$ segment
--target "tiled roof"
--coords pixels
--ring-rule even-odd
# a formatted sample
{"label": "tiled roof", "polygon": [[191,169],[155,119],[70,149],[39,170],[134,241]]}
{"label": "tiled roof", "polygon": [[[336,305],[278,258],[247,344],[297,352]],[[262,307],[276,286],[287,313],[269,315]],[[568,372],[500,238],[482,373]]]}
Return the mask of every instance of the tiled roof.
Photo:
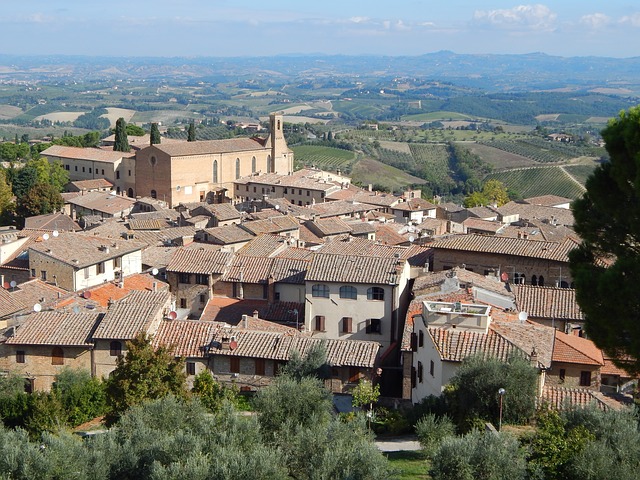
{"label": "tiled roof", "polygon": [[305,276],[310,264],[309,260],[300,259],[282,258],[277,257],[273,259],[271,274],[275,282],[291,284],[304,284],[305,280]]}
{"label": "tiled roof", "polygon": [[142,264],[147,267],[164,268],[168,265],[179,247],[151,246],[142,251]]}
{"label": "tiled roof", "polygon": [[[90,288],[78,293],[78,294],[86,296],[94,303],[106,308],[110,301],[117,301],[127,296],[131,291],[146,291],[151,292],[154,288],[154,283],[156,291],[169,291],[169,284],[159,280],[148,274],[143,273],[130,275],[124,278],[122,288],[113,282],[105,283],[95,287]],[[90,297],[84,293],[85,292],[90,292]]]}
{"label": "tiled roof", "polygon": [[345,201],[339,200],[341,201],[334,201],[315,204],[311,209],[321,217],[341,216],[346,215],[352,215],[382,208],[382,207],[374,205],[362,203]]}
{"label": "tiled roof", "polygon": [[552,358],[554,362],[570,363],[586,365],[604,366],[604,359],[602,351],[590,340],[576,335],[569,335],[559,331],[556,331],[555,341]]}
{"label": "tiled roof", "polygon": [[331,217],[327,218],[321,218],[308,222],[307,225],[309,228],[318,232],[323,236],[335,235],[343,233],[348,233],[352,231],[352,228],[343,220],[337,217]]}
{"label": "tiled roof", "polygon": [[249,241],[254,238],[254,235],[237,225],[233,224],[233,225],[222,226],[204,229],[204,231],[208,237],[207,241],[224,245]]}
{"label": "tiled roof", "polygon": [[447,278],[457,278],[460,287],[476,287],[493,292],[506,297],[513,297],[513,293],[506,289],[505,283],[493,276],[485,276],[465,269],[460,267],[455,267],[449,270],[434,272],[427,272],[415,279],[413,290],[416,292],[427,289],[433,289],[433,287],[439,287],[444,284]]}
{"label": "tiled roof", "polygon": [[462,225],[468,229],[479,230],[486,232],[496,233],[501,230],[505,226],[501,223],[496,221],[490,221],[479,218],[473,217],[469,217],[462,222]]}
{"label": "tiled roof", "polygon": [[219,327],[219,323],[190,320],[164,320],[153,337],[152,344],[155,348],[162,346],[169,347],[175,356],[188,358],[201,357],[205,356],[205,346],[210,344],[215,332]]}
{"label": "tiled roof", "polygon": [[132,208],[136,201],[128,197],[119,195],[115,195],[105,192],[94,192],[88,192],[83,195],[79,195],[72,198],[67,198],[64,202],[87,209],[94,210],[110,214],[116,214],[122,211]]}
{"label": "tiled roof", "polygon": [[[143,245],[136,242],[107,239],[86,235],[62,232],[56,237],[51,236],[48,240],[32,244],[29,249],[37,252],[78,269],[143,249]],[[107,245],[106,249],[101,247]]]}
{"label": "tiled roof", "polygon": [[6,340],[6,344],[27,345],[85,346],[91,346],[91,333],[102,314],[98,313],[73,313],[57,311],[43,311],[29,315],[23,325],[18,328],[14,336]]}
{"label": "tiled roof", "polygon": [[516,284],[511,287],[514,293],[517,306],[520,311],[525,311],[533,318],[560,319],[565,320],[580,321],[584,321],[584,316],[579,306],[576,301],[574,289],[565,288],[533,286]]}
{"label": "tiled roof", "polygon": [[201,141],[168,143],[157,144],[147,148],[155,148],[173,157],[181,156],[202,155],[255,150],[264,150],[263,145],[254,139],[238,137],[239,138]]}
{"label": "tiled roof", "polygon": [[407,211],[425,211],[435,209],[437,206],[423,199],[419,198],[414,198],[406,201],[403,201],[394,206],[392,206],[392,210]]}
{"label": "tiled roof", "polygon": [[363,191],[358,193],[353,197],[355,201],[372,205],[387,207],[391,207],[400,202],[401,198],[391,194],[376,192]]}
{"label": "tiled roof", "polygon": [[124,158],[133,158],[136,154],[110,150],[106,150],[95,148],[86,148],[66,146],[57,145],[53,145],[40,153],[42,156],[49,157],[67,158],[72,159],[114,163]]}
{"label": "tiled roof", "polygon": [[110,188],[114,185],[105,178],[94,178],[96,179],[79,180],[75,181],[71,181],[68,185],[72,185],[74,187],[78,190],[89,190]]}
{"label": "tiled roof", "polygon": [[60,213],[54,213],[50,214],[34,216],[25,218],[25,228],[54,231],[52,230],[65,231],[76,231],[81,230],[81,227],[68,215]]}
{"label": "tiled roof", "polygon": [[171,299],[171,295],[167,292],[132,291],[129,295],[114,303],[109,309],[95,331],[93,338],[98,339],[109,339],[128,340],[133,338],[140,332],[146,332],[151,326],[152,321]]}
{"label": "tiled roof", "polygon": [[257,257],[251,257],[243,255],[236,255],[233,260],[227,271],[220,277],[220,281],[227,282],[260,283],[266,283],[270,275],[273,262],[273,258]]}
{"label": "tiled roof", "polygon": [[242,255],[256,257],[266,257],[275,255],[287,249],[287,238],[279,235],[267,234],[263,234],[256,237],[251,237],[251,241],[238,250],[238,255]]}
{"label": "tiled roof", "polygon": [[192,214],[202,211],[205,211],[209,213],[209,216],[214,216],[220,221],[226,221],[240,218],[241,214],[235,207],[235,206],[229,203],[217,204],[209,204],[205,203],[191,209]]}
{"label": "tiled roof", "polygon": [[232,254],[228,252],[214,251],[203,248],[191,248],[187,249],[181,248],[175,254],[167,267],[167,271],[201,274],[218,274],[223,273],[225,269],[230,262]]}
{"label": "tiled roof", "polygon": [[318,236],[312,231],[304,224],[301,224],[299,230],[298,236],[301,241],[310,246],[315,245],[320,245],[324,243],[325,239]]}
{"label": "tiled roof", "polygon": [[414,331],[414,317],[421,316],[423,309],[422,303],[422,299],[418,298],[412,300],[408,308],[405,320],[404,328],[400,347],[401,351],[411,351],[411,335]]}
{"label": "tiled roof", "polygon": [[407,247],[384,245],[378,242],[362,238],[352,237],[347,237],[333,239],[325,243],[319,251],[326,254],[351,255],[357,255],[381,257],[393,257],[397,253],[402,259],[404,254],[408,251]]}
{"label": "tiled roof", "polygon": [[27,306],[30,311],[37,302],[41,305],[43,309],[54,308],[60,300],[72,294],[62,289],[51,284],[46,283],[39,279],[34,279],[20,284],[17,287],[10,289],[9,293],[13,299]]}
{"label": "tiled roof", "polygon": [[540,220],[549,223],[556,223],[561,225],[572,226],[574,222],[572,211],[569,209],[527,204],[528,203],[510,202],[498,208],[500,215],[505,216],[518,214],[521,220]]}
{"label": "tiled roof", "polygon": [[557,410],[564,410],[578,407],[582,408],[590,406],[594,406],[600,410],[617,409],[624,408],[624,404],[602,394],[585,388],[567,388],[549,385],[545,385],[542,390],[542,394],[538,401],[541,406],[545,406]]}
{"label": "tiled roof", "polygon": [[371,233],[375,233],[376,230],[374,225],[373,225],[367,221],[358,220],[356,221],[351,221],[346,223],[351,229],[351,235],[362,235]]}
{"label": "tiled roof", "polygon": [[530,323],[510,322],[499,322],[494,320],[490,325],[490,329],[494,331],[507,340],[516,346],[528,356],[535,350],[538,356],[538,363],[543,367],[548,369],[551,365],[555,329],[550,327],[535,325]]}
{"label": "tiled roof", "polygon": [[29,307],[30,306],[24,303],[16,296],[11,294],[6,290],[4,288],[0,288],[0,318],[6,317]]}
{"label": "tiled roof", "polygon": [[476,207],[471,207],[466,210],[472,215],[479,218],[486,219],[497,218],[499,213],[492,208],[485,206],[480,206]]}
{"label": "tiled roof", "polygon": [[436,249],[456,250],[461,251],[490,253],[551,260],[561,262],[568,262],[568,252],[577,247],[576,241],[570,239],[562,243],[537,241],[522,239],[470,234],[468,235],[456,235],[430,243],[429,247]]}
{"label": "tiled roof", "polygon": [[316,173],[307,169],[303,169],[294,172],[289,175],[284,175],[273,173],[246,176],[236,180],[235,183],[239,185],[244,185],[251,184],[272,186],[277,185],[283,187],[287,187],[310,190],[323,191],[329,193],[340,189],[340,184],[336,182],[317,178]]}
{"label": "tiled roof", "polygon": [[128,225],[131,230],[160,230],[166,228],[170,226],[170,224],[167,220],[158,218],[148,219],[142,218],[138,219],[133,218],[128,220]]}
{"label": "tiled roof", "polygon": [[376,284],[388,284],[394,280],[404,262],[400,259],[390,258],[370,257],[351,255],[334,255],[322,253],[315,253],[312,258],[310,267],[305,280],[315,282],[367,283]]}
{"label": "tiled roof", "polygon": [[256,220],[242,223],[241,227],[253,234],[256,235],[264,233],[275,233],[296,230],[299,228],[299,223],[295,218],[289,215],[279,215],[281,216],[271,217],[265,220]]}
{"label": "tiled roof", "polygon": [[524,199],[524,202],[534,205],[538,205],[552,207],[563,204],[569,204],[573,201],[571,199],[555,195],[542,195],[544,196],[533,197]]}
{"label": "tiled roof", "polygon": [[295,260],[309,260],[313,253],[313,251],[305,248],[301,248],[288,246],[286,249],[277,252],[270,256],[277,258],[285,258]]}
{"label": "tiled roof", "polygon": [[253,316],[254,311],[258,311],[259,318],[275,322],[284,322],[290,324],[295,324],[295,317],[294,310],[298,310],[298,322],[304,323],[304,303],[288,302],[276,302],[271,304],[266,300],[241,299],[225,297],[214,296],[208,302],[200,318],[203,321],[213,321],[222,322],[233,325],[238,325],[243,315]]}
{"label": "tiled roof", "polygon": [[400,245],[408,242],[407,238],[400,234],[392,227],[386,224],[377,224],[376,227],[376,240],[384,244],[389,245]]}
{"label": "tiled roof", "polygon": [[525,356],[528,355],[512,343],[491,329],[486,333],[467,331],[463,331],[455,329],[432,328],[428,328],[428,332],[432,339],[439,353],[441,359],[445,361],[457,362],[461,362],[467,357],[475,355],[482,355],[486,357],[494,357],[506,362],[513,354]]}

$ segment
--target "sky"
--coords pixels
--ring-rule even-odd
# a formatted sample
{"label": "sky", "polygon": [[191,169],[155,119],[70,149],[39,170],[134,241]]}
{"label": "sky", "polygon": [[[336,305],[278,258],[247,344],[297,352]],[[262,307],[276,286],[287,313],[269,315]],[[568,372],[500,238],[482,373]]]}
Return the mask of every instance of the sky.
{"label": "sky", "polygon": [[3,14],[0,20],[0,53],[25,55],[52,54],[124,56],[267,56],[281,54],[343,54],[418,55],[444,50],[460,53],[524,53],[539,52],[561,56],[592,56],[631,57],[640,55],[640,2],[628,0],[560,0],[543,3],[527,3],[497,0],[315,0],[274,0],[266,1],[232,0],[110,0],[106,2],[90,0],[1,0]]}

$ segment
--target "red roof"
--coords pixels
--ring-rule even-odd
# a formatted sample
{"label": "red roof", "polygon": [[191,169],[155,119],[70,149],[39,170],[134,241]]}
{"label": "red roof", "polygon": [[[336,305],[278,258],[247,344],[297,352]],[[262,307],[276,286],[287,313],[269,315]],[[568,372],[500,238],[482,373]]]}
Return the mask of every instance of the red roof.
{"label": "red roof", "polygon": [[590,340],[574,335],[568,335],[557,330],[555,340],[552,357],[552,361],[556,362],[602,366],[605,364],[602,351]]}

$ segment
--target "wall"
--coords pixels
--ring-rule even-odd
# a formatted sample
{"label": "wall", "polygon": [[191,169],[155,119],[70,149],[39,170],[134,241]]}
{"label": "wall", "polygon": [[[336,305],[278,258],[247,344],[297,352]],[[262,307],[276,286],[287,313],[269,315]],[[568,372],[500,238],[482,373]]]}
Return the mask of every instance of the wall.
{"label": "wall", "polygon": [[[551,368],[546,375],[546,384],[561,386],[568,388],[588,388],[594,390],[599,390],[601,382],[600,377],[600,367],[592,365],[583,365],[557,362],[553,362]],[[580,386],[581,371],[587,371],[591,372],[591,382],[590,386]],[[560,378],[560,369],[565,369],[565,378],[563,382]]]}

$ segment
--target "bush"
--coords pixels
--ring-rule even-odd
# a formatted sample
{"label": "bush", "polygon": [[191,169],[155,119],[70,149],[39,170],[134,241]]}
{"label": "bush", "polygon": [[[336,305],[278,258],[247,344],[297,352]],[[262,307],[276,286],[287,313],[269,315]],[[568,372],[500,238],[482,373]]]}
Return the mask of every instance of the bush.
{"label": "bush", "polygon": [[452,421],[447,416],[438,417],[433,414],[427,414],[417,422],[415,427],[419,442],[426,453],[430,455],[434,453],[439,445],[444,439],[455,435],[455,427]]}

